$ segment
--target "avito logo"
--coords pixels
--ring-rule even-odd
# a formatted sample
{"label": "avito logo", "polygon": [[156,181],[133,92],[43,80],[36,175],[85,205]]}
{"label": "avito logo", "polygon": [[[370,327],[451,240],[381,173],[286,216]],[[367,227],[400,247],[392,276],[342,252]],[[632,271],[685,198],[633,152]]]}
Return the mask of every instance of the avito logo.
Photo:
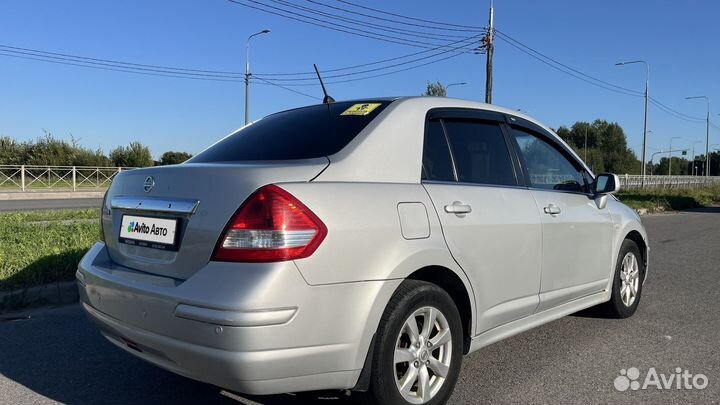
{"label": "avito logo", "polygon": [[157,236],[167,236],[168,232],[167,228],[159,226],[153,225],[149,226],[143,222],[143,223],[133,221],[129,223],[127,230],[130,233],[134,233],[151,234]]}
{"label": "avito logo", "polygon": [[706,388],[709,382],[708,377],[704,374],[692,374],[689,370],[678,367],[674,368],[674,373],[668,374],[658,373],[654,367],[649,368],[643,381],[640,370],[636,367],[620,370],[620,375],[614,379],[614,385],[617,391],[638,390],[645,390],[651,388],[662,390],[674,389],[679,390],[683,389],[688,390],[701,390]]}

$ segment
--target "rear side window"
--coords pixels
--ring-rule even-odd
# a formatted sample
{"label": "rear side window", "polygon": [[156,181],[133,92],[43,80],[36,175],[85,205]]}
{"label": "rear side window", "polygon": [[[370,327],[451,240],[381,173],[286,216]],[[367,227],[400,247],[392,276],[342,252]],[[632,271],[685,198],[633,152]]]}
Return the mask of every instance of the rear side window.
{"label": "rear side window", "polygon": [[458,181],[463,182],[493,185],[507,185],[512,186],[517,185],[510,155],[502,130],[498,124],[467,120],[445,120],[444,122],[451,148],[452,154],[456,167]]}
{"label": "rear side window", "polygon": [[339,102],[326,105],[316,105],[277,113],[264,118],[234,133],[192,158],[188,163],[201,163],[268,160],[282,160],[305,159],[322,157],[338,153],[392,102],[390,100],[361,102]]}
{"label": "rear side window", "polygon": [[450,153],[442,124],[439,120],[431,120],[427,125],[424,141],[423,154],[423,179],[437,181],[455,181]]}

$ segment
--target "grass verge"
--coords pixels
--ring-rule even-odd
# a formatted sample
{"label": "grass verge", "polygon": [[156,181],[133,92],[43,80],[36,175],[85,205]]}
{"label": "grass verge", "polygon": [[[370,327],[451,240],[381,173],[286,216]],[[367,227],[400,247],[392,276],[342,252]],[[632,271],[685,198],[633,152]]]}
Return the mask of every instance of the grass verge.
{"label": "grass verge", "polygon": [[646,209],[650,212],[664,211],[669,210],[680,210],[705,207],[716,205],[720,203],[720,187],[710,187],[706,188],[686,188],[664,189],[636,189],[623,191],[617,195],[621,201],[631,207],[637,209]]}
{"label": "grass verge", "polygon": [[4,291],[62,281],[72,280],[78,264],[83,255],[99,237],[99,212],[96,208],[86,210],[65,210],[0,213],[0,291]]}

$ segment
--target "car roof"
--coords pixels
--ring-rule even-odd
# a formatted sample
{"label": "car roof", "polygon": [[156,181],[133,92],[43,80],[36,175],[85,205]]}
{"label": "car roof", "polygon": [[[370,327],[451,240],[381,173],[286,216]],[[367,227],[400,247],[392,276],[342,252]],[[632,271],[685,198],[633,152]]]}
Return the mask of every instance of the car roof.
{"label": "car roof", "polygon": [[373,97],[343,100],[339,100],[336,102],[351,103],[388,102],[395,104],[401,103],[413,105],[419,108],[427,109],[440,108],[465,108],[496,112],[506,114],[520,118],[530,122],[554,134],[553,130],[535,119],[519,111],[491,104],[456,98],[433,96],[396,96],[394,97]]}

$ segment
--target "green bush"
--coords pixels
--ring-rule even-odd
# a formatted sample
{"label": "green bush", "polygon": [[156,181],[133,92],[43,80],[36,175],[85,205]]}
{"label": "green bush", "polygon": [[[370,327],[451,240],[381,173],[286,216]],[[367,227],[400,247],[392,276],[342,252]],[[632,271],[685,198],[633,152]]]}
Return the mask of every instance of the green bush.
{"label": "green bush", "polygon": [[624,191],[618,194],[619,199],[624,203],[636,209],[641,208],[647,209],[652,211],[657,210],[679,210],[712,206],[720,203],[720,187],[709,187],[707,188],[690,188],[656,189],[630,190]]}

